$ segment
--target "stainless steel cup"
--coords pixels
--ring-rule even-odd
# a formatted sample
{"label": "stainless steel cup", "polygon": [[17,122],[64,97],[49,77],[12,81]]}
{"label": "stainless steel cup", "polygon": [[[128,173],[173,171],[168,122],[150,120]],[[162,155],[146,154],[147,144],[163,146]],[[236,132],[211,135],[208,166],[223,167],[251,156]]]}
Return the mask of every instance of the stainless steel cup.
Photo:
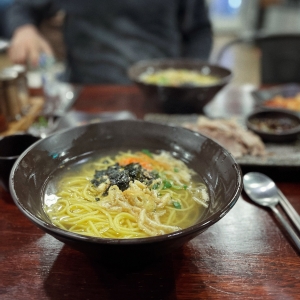
{"label": "stainless steel cup", "polygon": [[[8,126],[7,118],[6,117],[7,113],[6,112],[6,108],[2,97],[0,95],[0,133],[6,130],[7,130]],[[1,93],[1,88],[0,91]]]}
{"label": "stainless steel cup", "polygon": [[18,82],[18,73],[15,71],[8,71],[2,70],[0,73],[0,98],[1,96],[0,103],[4,103],[7,119],[9,121],[14,121],[20,119],[22,115],[22,105],[19,97]]}
{"label": "stainless steel cup", "polygon": [[16,72],[18,76],[17,77],[17,86],[20,104],[21,102],[21,109],[23,114],[27,113],[30,106],[29,97],[29,92],[27,78],[27,70],[25,66],[21,65],[14,65],[2,70],[5,72]]}

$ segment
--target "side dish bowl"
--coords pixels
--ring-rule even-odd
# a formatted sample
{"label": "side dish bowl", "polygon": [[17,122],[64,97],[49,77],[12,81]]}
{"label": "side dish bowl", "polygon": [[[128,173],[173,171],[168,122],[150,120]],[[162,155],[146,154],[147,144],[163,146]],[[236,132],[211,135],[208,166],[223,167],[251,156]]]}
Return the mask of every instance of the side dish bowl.
{"label": "side dish bowl", "polygon": [[[213,98],[225,85],[229,83],[232,77],[231,71],[218,65],[212,65],[203,61],[195,59],[154,59],[152,60],[146,60],[138,62],[129,68],[128,73],[129,78],[139,87],[144,94],[150,107],[155,105],[161,107],[165,113],[175,113],[179,114],[194,113],[202,113],[205,105],[210,102]],[[182,69],[196,71],[203,75],[210,75],[218,78],[218,82],[200,86],[192,85],[187,85],[175,86],[146,83],[140,76],[148,72],[153,73],[168,69],[172,69],[177,70]]]}
{"label": "side dish bowl", "polygon": [[[15,203],[21,211],[39,228],[63,242],[94,258],[106,261],[112,260],[149,259],[171,252],[204,231],[225,216],[231,209],[239,198],[242,188],[242,174],[238,165],[230,153],[218,144],[206,137],[183,128],[142,121],[128,120],[121,120],[90,124],[58,132],[40,141],[25,151],[13,166],[10,178],[10,190]],[[169,151],[175,157],[184,161],[199,174],[208,187],[210,199],[209,206],[197,223],[185,229],[165,235],[135,239],[107,239],[95,237],[90,237],[63,230],[53,225],[43,210],[44,193],[48,193],[49,183],[55,182],[54,174],[58,174],[72,164],[82,161],[96,153],[125,150],[136,150],[147,149],[151,151],[162,150]],[[53,187],[52,193],[56,188],[55,184],[49,185]]]}
{"label": "side dish bowl", "polygon": [[265,110],[257,111],[249,115],[246,120],[246,124],[249,129],[261,137],[263,141],[268,142],[280,143],[287,142],[291,142],[296,140],[300,133],[300,118],[295,114],[289,111],[276,109],[272,110]]}
{"label": "side dish bowl", "polygon": [[9,176],[12,168],[14,164],[22,152],[26,150],[30,146],[34,143],[39,140],[39,138],[29,134],[25,133],[21,133],[17,134],[0,137],[0,184],[5,190],[9,191]]}
{"label": "side dish bowl", "polygon": [[300,85],[295,83],[291,83],[289,84],[284,84],[267,88],[263,88],[256,90],[252,91],[252,95],[255,101],[255,107],[258,109],[265,109],[263,110],[269,109],[273,110],[277,109],[280,110],[285,109],[283,110],[288,110],[295,113],[300,116]]}

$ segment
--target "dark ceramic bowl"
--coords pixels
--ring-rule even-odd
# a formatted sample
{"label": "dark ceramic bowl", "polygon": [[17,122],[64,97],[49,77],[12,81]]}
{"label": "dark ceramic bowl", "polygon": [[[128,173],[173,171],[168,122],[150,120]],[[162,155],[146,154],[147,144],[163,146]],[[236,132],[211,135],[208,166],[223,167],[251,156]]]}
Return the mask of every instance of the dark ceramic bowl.
{"label": "dark ceramic bowl", "polygon": [[12,168],[14,164],[22,152],[26,150],[30,146],[34,143],[39,140],[39,138],[29,134],[23,133],[25,134],[19,133],[21,134],[17,134],[6,136],[0,139],[0,184],[4,189],[9,190],[9,176]]}
{"label": "dark ceramic bowl", "polygon": [[[240,168],[229,152],[210,139],[187,129],[141,121],[124,120],[118,121],[96,123],[69,129],[50,136],[40,141],[23,153],[14,165],[10,178],[10,189],[15,203],[24,214],[41,229],[63,242],[95,258],[107,261],[120,259],[124,262],[129,259],[135,261],[139,259],[146,260],[171,252],[204,231],[225,216],[235,204],[239,197],[242,189],[242,176]],[[43,199],[49,188],[52,194],[55,190],[55,174],[57,175],[70,165],[82,160],[96,153],[129,149],[136,150],[145,148],[153,151],[162,149],[171,152],[174,156],[187,162],[202,178],[208,187],[210,196],[210,205],[197,224],[177,232],[155,237],[135,239],[106,239],[75,234],[58,228],[51,223],[43,209]]]}
{"label": "dark ceramic bowl", "polygon": [[246,124],[249,129],[261,137],[263,141],[268,142],[278,143],[291,142],[295,141],[298,137],[300,133],[300,120],[299,116],[289,111],[276,109],[273,110],[269,109],[265,110],[257,111],[249,115],[246,120]]}
{"label": "dark ceramic bowl", "polygon": [[[153,60],[147,60],[138,62],[129,68],[128,73],[129,78],[141,89],[145,96],[150,107],[159,107],[166,113],[175,113],[179,114],[194,113],[203,113],[203,107],[212,100],[215,95],[231,80],[232,75],[231,71],[219,66],[210,64],[201,60],[191,59],[155,59]],[[177,87],[167,86],[163,86],[152,84],[148,84],[142,81],[140,77],[142,74],[149,71],[153,72],[170,68],[177,69],[185,69],[198,71],[206,75],[210,75],[218,77],[220,80],[215,84],[204,86],[181,86]]]}

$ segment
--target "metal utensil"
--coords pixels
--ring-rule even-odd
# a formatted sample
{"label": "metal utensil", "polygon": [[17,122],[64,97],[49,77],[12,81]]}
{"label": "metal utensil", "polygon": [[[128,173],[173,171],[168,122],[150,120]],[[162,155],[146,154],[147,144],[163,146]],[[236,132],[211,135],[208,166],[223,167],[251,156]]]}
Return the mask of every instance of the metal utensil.
{"label": "metal utensil", "polygon": [[300,217],[294,208],[290,203],[288,200],[278,188],[273,180],[267,176],[261,173],[257,172],[251,172],[247,173],[247,180],[252,182],[257,184],[257,193],[259,188],[260,192],[263,188],[265,194],[267,194],[269,198],[270,197],[278,198],[280,204],[287,214],[292,222],[299,232],[300,232]]}
{"label": "metal utensil", "polygon": [[280,197],[279,202],[290,218],[293,222],[294,224],[297,228],[300,233],[300,217],[294,208],[288,200],[280,190],[280,189],[277,188],[278,193]]}
{"label": "metal utensil", "polygon": [[[264,178],[263,174],[253,172],[245,175],[243,179],[244,185],[244,189],[247,194],[250,198],[252,200],[256,203],[260,205],[265,207],[269,207],[274,213],[277,218],[281,223],[284,227],[290,236],[292,240],[300,252],[300,240],[296,233],[293,229],[278,210],[277,210],[276,206],[279,202],[279,198],[277,192],[274,188],[274,182],[270,180],[268,182],[259,180]],[[275,194],[274,189],[276,192]]]}

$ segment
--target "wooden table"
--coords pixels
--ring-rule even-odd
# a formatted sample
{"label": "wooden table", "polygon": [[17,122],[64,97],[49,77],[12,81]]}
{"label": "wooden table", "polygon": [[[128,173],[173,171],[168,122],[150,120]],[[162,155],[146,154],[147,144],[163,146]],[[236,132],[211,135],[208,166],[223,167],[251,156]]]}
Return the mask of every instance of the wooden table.
{"label": "wooden table", "polygon": [[[0,300],[23,299],[173,299],[284,299],[300,299],[300,262],[299,255],[284,231],[270,211],[261,208],[255,205],[243,194],[237,203],[225,217],[202,234],[175,252],[149,266],[128,270],[105,267],[51,237],[37,228],[17,209],[8,193],[0,189]],[[74,108],[90,112],[129,110],[141,119],[147,111],[143,98],[135,87],[97,86],[98,87],[84,87]],[[294,206],[300,213],[300,185],[286,175],[286,180],[276,183]]]}

